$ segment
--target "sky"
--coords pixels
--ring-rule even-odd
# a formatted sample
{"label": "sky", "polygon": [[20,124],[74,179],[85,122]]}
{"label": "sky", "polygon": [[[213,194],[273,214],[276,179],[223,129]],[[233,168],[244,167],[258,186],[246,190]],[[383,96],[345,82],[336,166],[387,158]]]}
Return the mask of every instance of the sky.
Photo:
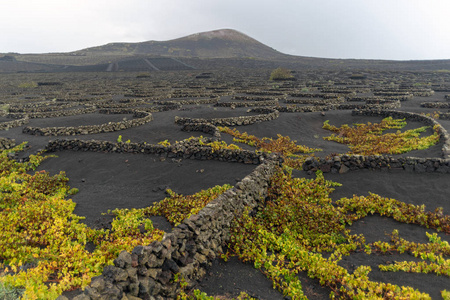
{"label": "sky", "polygon": [[285,0],[278,1],[252,0],[85,0],[0,0],[0,53],[14,52],[26,53],[68,52],[112,42],[139,42],[151,40],[164,41],[200,32],[226,28],[235,29],[283,53],[302,56],[334,58],[409,60],[438,59],[450,59],[450,1],[446,0]]}

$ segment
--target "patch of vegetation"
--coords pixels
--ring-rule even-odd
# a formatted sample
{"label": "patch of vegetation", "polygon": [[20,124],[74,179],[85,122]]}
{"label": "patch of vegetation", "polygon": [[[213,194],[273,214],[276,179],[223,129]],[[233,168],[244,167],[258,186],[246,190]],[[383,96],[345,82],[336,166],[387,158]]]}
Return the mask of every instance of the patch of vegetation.
{"label": "patch of vegetation", "polygon": [[323,128],[336,133],[323,139],[349,145],[351,154],[372,155],[389,154],[396,154],[405,153],[414,150],[421,150],[426,149],[438,143],[439,139],[439,134],[436,127],[433,128],[434,132],[431,136],[420,137],[420,133],[424,132],[428,127],[424,126],[416,129],[407,130],[404,132],[398,131],[395,133],[382,133],[388,129],[402,129],[406,124],[405,119],[394,119],[390,117],[384,119],[379,123],[356,124],[353,128],[345,124],[338,128],[329,124],[329,120],[324,122]]}
{"label": "patch of vegetation", "polygon": [[[373,299],[377,298],[402,299],[431,299],[428,294],[419,292],[410,287],[400,287],[394,284],[371,281],[368,276],[372,268],[368,266],[359,266],[352,274],[338,264],[343,256],[347,256],[354,252],[376,253],[410,251],[423,260],[419,262],[400,262],[388,266],[380,265],[380,270],[443,274],[447,274],[450,260],[443,258],[449,251],[448,243],[441,241],[436,234],[429,234],[430,244],[417,244],[403,240],[393,233],[392,243],[378,242],[367,244],[363,235],[352,235],[346,227],[356,220],[363,218],[369,214],[378,214],[390,217],[405,223],[413,223],[428,227],[432,227],[450,233],[450,216],[443,215],[441,211],[427,212],[423,206],[417,206],[371,194],[367,197],[344,198],[333,204],[329,195],[338,184],[324,179],[322,173],[318,171],[315,179],[293,178],[289,169],[280,169],[271,182],[265,206],[255,214],[245,213],[240,220],[236,220],[232,232],[231,249],[244,261],[253,262],[254,266],[266,275],[284,295],[297,299],[306,299],[298,276],[298,272],[307,272],[308,277],[318,279],[321,285],[328,286],[332,291],[329,298]],[[449,293],[444,290],[441,295]]]}
{"label": "patch of vegetation", "polygon": [[0,299],[5,300],[14,300],[18,299],[22,296],[23,292],[23,289],[13,288],[7,286],[1,282],[0,283]]}
{"label": "patch of vegetation", "polygon": [[10,105],[8,104],[2,104],[4,105],[0,105],[0,110],[6,113],[8,113],[10,108]]}
{"label": "patch of vegetation", "polygon": [[140,73],[135,77],[138,78],[151,78],[151,74],[148,72],[142,72],[144,73]]}
{"label": "patch of vegetation", "polygon": [[270,79],[271,80],[290,80],[294,79],[294,77],[291,72],[290,70],[283,68],[279,67],[271,72]]}
{"label": "patch of vegetation", "polygon": [[18,85],[19,88],[29,89],[38,87],[38,83],[34,82],[35,81],[31,81],[29,82],[23,82]]}
{"label": "patch of vegetation", "polygon": [[222,186],[216,186],[212,188],[198,192],[192,195],[185,196],[176,193],[169,189],[165,191],[170,195],[167,198],[147,208],[141,210],[147,215],[158,215],[165,216],[170,223],[175,226],[180,224],[183,220],[188,218],[192,215],[196,214],[211,201],[215,199],[233,186],[226,184]]}
{"label": "patch of vegetation", "polygon": [[234,136],[233,141],[239,143],[243,143],[256,148],[256,151],[270,153],[278,153],[283,156],[285,165],[297,169],[301,169],[304,162],[310,155],[301,155],[304,154],[309,154],[314,152],[321,151],[321,149],[314,148],[310,148],[306,146],[297,144],[297,141],[291,139],[287,136],[277,135],[277,139],[269,138],[265,137],[261,139],[253,135],[249,135],[247,132],[241,133],[235,128],[231,129],[227,127],[218,127],[220,131]]}
{"label": "patch of vegetation", "polygon": [[[87,286],[92,277],[101,274],[104,266],[111,264],[122,250],[130,251],[137,245],[149,244],[153,241],[162,239],[163,232],[153,228],[152,224],[139,210],[113,210],[116,217],[112,222],[112,230],[94,230],[79,222],[83,218],[73,214],[75,203],[65,197],[78,191],[67,186],[68,179],[63,172],[53,176],[44,171],[36,172],[32,175],[27,173],[35,169],[45,158],[41,155],[31,156],[29,162],[21,163],[8,159],[8,153],[22,151],[24,143],[12,149],[0,152],[0,189],[2,197],[0,203],[0,267],[1,273],[0,282],[9,289],[24,289],[23,295],[24,299],[54,299],[64,291]],[[85,249],[87,243],[93,243],[97,248],[91,253]],[[141,231],[142,225],[146,230]]]}

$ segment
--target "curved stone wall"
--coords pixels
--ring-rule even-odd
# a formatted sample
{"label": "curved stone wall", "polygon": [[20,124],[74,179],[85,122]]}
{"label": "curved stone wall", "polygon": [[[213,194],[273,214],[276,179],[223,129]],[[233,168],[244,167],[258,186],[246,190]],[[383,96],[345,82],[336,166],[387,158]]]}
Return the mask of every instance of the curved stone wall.
{"label": "curved stone wall", "polygon": [[427,108],[450,108],[450,103],[446,102],[424,102],[420,104],[422,105],[420,106]]}
{"label": "curved stone wall", "polygon": [[5,149],[9,149],[15,146],[16,144],[14,139],[12,139],[4,138],[0,137],[0,149],[4,150]]}
{"label": "curved stone wall", "polygon": [[73,127],[47,127],[43,128],[37,127],[27,127],[23,128],[22,132],[26,134],[34,135],[49,136],[59,136],[82,135],[101,133],[117,131],[139,126],[149,122],[153,120],[152,114],[147,112],[132,110],[116,109],[118,110],[101,110],[98,112],[103,113],[110,114],[135,113],[133,115],[136,119],[117,122],[110,122],[105,124],[97,125],[89,125]]}
{"label": "curved stone wall", "polygon": [[312,98],[333,99],[338,98],[343,95],[332,93],[320,93],[322,94],[316,93],[302,92],[298,92],[296,93],[290,93],[289,95],[292,97],[311,98]]}
{"label": "curved stone wall", "polygon": [[46,112],[24,113],[11,113],[7,115],[8,118],[12,118],[15,119],[27,117],[30,119],[60,117],[78,115],[85,114],[94,113],[98,110],[94,108],[83,108],[81,109],[62,110]]}
{"label": "curved stone wall", "polygon": [[326,173],[345,173],[352,170],[369,169],[400,169],[417,172],[429,172],[450,173],[450,159],[436,158],[417,158],[413,157],[399,158],[384,155],[376,156],[348,155],[339,155],[329,159],[319,158],[308,158],[303,165],[303,170],[311,173],[320,170]]}
{"label": "curved stone wall", "polygon": [[248,125],[260,122],[273,120],[279,117],[279,113],[278,110],[269,108],[256,108],[249,111],[252,112],[262,113],[257,115],[222,118],[202,119],[204,118],[193,118],[175,117],[175,123],[182,125],[189,123],[209,123],[218,126],[237,126]]}
{"label": "curved stone wall", "polygon": [[261,101],[276,100],[280,100],[280,98],[278,97],[268,96],[264,97],[252,96],[238,96],[236,95],[231,97],[232,100],[236,100],[253,101]]}
{"label": "curved stone wall", "polygon": [[203,104],[217,104],[220,99],[220,97],[213,97],[215,98],[204,99],[200,99],[180,100],[173,100],[161,101],[157,101],[153,102],[156,104],[163,105],[173,104],[184,105]]}
{"label": "curved stone wall", "polygon": [[308,158],[303,165],[303,170],[307,171],[310,173],[320,170],[325,173],[329,172],[334,173],[345,173],[351,170],[368,169],[400,169],[417,172],[429,172],[450,173],[450,140],[447,131],[436,121],[432,118],[421,114],[399,111],[367,110],[356,110],[351,113],[355,115],[392,117],[395,118],[403,118],[424,123],[429,126],[436,126],[443,144],[442,151],[444,158],[427,158],[405,157],[395,157],[388,155],[375,155],[371,156],[353,155],[338,155],[328,159],[324,158]]}
{"label": "curved stone wall", "polygon": [[444,158],[450,158],[450,138],[448,133],[446,129],[440,125],[437,121],[432,118],[422,114],[401,111],[389,110],[355,110],[351,113],[354,115],[371,116],[375,116],[390,117],[410,120],[424,123],[424,124],[432,127],[436,126],[437,130],[440,135],[440,138],[443,143],[442,152]]}
{"label": "curved stone wall", "polygon": [[345,99],[341,97],[342,98],[328,99],[287,99],[286,98],[285,103],[290,104],[308,104],[321,105],[340,104],[345,102]]}
{"label": "curved stone wall", "polygon": [[[100,152],[104,153],[109,152],[114,153],[155,154],[169,158],[195,159],[200,160],[214,160],[230,162],[235,162],[249,164],[259,164],[265,161],[268,156],[266,153],[259,154],[252,151],[244,150],[238,150],[224,149],[214,150],[210,147],[199,144],[196,140],[184,141],[167,146],[139,143],[115,143],[107,141],[67,139],[59,139],[49,142],[45,149],[48,152],[54,152],[66,150]],[[209,142],[209,139],[204,142]]]}
{"label": "curved stone wall", "polygon": [[255,101],[235,102],[220,102],[215,104],[214,106],[219,107],[247,107],[266,106],[277,106],[278,104],[278,100],[267,100],[263,101]]}
{"label": "curved stone wall", "polygon": [[29,119],[25,117],[26,118],[23,118],[11,121],[4,122],[0,123],[0,130],[8,130],[8,129],[16,127],[21,126],[28,123],[29,121]]}
{"label": "curved stone wall", "polygon": [[388,109],[392,109],[401,107],[399,100],[394,102],[390,102],[383,104],[351,104],[347,103],[341,104],[320,105],[298,106],[276,107],[281,112],[317,112],[333,110],[341,110],[364,109],[375,110]]}
{"label": "curved stone wall", "polygon": [[193,131],[198,131],[206,133],[212,135],[214,140],[220,140],[221,138],[221,134],[217,127],[209,123],[187,123],[185,124],[184,124],[181,130],[184,131],[188,132]]}
{"label": "curved stone wall", "polygon": [[12,105],[9,108],[9,112],[14,113],[27,113],[46,112],[60,110],[70,108],[79,105],[78,103],[55,103],[51,102],[50,104],[44,105]]}
{"label": "curved stone wall", "polygon": [[448,120],[450,120],[450,113],[439,113],[439,119]]}

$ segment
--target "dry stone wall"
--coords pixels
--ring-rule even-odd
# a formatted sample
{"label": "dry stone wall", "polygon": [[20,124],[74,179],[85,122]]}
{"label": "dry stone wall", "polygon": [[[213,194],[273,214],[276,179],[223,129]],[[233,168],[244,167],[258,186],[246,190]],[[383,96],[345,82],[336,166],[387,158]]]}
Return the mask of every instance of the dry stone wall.
{"label": "dry stone wall", "polygon": [[78,115],[84,114],[95,113],[97,110],[94,108],[81,108],[79,109],[64,110],[54,111],[45,112],[23,113],[11,113],[7,115],[8,118],[17,119],[27,117],[30,119],[45,118],[49,118],[60,117]]}
{"label": "dry stone wall", "polygon": [[[166,233],[161,242],[156,241],[148,245],[138,246],[130,253],[123,250],[114,261],[114,265],[105,267],[102,274],[92,279],[90,286],[86,287],[83,292],[74,298],[74,300],[118,299],[174,299],[179,291],[179,287],[174,281],[174,275],[178,273],[184,278],[191,287],[206,274],[206,268],[219,254],[224,252],[224,248],[230,240],[230,229],[234,219],[240,216],[247,209],[252,210],[263,204],[271,178],[279,168],[280,164],[278,158],[274,157],[267,160],[229,190],[208,204],[196,215],[192,216],[173,229],[171,233]],[[64,296],[60,296],[59,300],[63,300]]]}
{"label": "dry stone wall", "polygon": [[345,102],[345,99],[341,97],[342,98],[328,99],[287,99],[286,98],[285,103],[292,104],[306,104],[323,105],[336,104],[340,104]]}
{"label": "dry stone wall", "polygon": [[420,106],[427,108],[450,108],[450,103],[448,102],[424,102],[420,104],[422,105]]}
{"label": "dry stone wall", "polygon": [[439,119],[448,120],[450,120],[450,113],[439,113]]}
{"label": "dry stone wall", "polygon": [[28,123],[29,121],[29,119],[25,117],[26,118],[23,118],[11,121],[4,122],[0,123],[0,130],[7,130],[11,128],[18,127]]}
{"label": "dry stone wall", "polygon": [[[235,162],[249,164],[259,164],[265,161],[268,157],[266,153],[258,154],[252,151],[244,150],[240,150],[224,149],[214,150],[210,147],[199,144],[195,139],[189,141],[187,140],[168,146],[147,144],[145,143],[114,143],[109,141],[66,139],[57,139],[48,143],[45,150],[48,152],[54,152],[66,150],[83,151],[121,153],[133,153],[154,154],[159,155],[165,158],[184,159],[211,160],[215,160],[229,162]],[[206,144],[210,140],[205,140]]]}
{"label": "dry stone wall", "polygon": [[99,113],[112,114],[133,113],[134,120],[127,120],[119,122],[110,122],[106,124],[96,125],[91,125],[72,127],[47,127],[43,128],[37,127],[24,127],[22,131],[23,133],[32,135],[51,136],[60,136],[83,135],[100,133],[117,131],[139,126],[140,126],[153,120],[152,114],[147,112],[142,111],[121,109],[114,110],[100,110]]}
{"label": "dry stone wall", "polygon": [[255,101],[235,102],[220,102],[215,104],[214,106],[219,107],[247,107],[266,106],[277,106],[278,104],[278,100],[267,100],[263,101]]}
{"label": "dry stone wall", "polygon": [[430,117],[422,114],[401,111],[391,110],[355,110],[351,113],[354,115],[371,116],[377,116],[398,118],[402,119],[404,118],[408,120],[414,121],[421,122],[428,126],[435,127],[439,134],[440,134],[440,138],[443,143],[442,150],[442,154],[444,158],[450,158],[450,137],[446,129],[440,125],[437,121]]}
{"label": "dry stone wall", "polygon": [[248,96],[238,96],[236,95],[231,97],[232,100],[236,100],[253,101],[261,101],[276,100],[280,100],[280,98],[278,97],[266,97]]}
{"label": "dry stone wall", "polygon": [[9,108],[9,112],[14,113],[22,113],[41,112],[45,112],[61,110],[73,107],[78,105],[78,103],[55,103],[57,104],[52,103],[51,105],[37,105],[33,106],[27,105],[11,105]]}
{"label": "dry stone wall", "polygon": [[0,149],[4,150],[5,149],[9,149],[15,146],[16,144],[14,139],[2,138],[0,136]]}
{"label": "dry stone wall", "polygon": [[197,131],[206,133],[212,135],[214,140],[220,140],[221,138],[221,134],[217,127],[209,123],[187,123],[185,124],[184,124],[181,130],[184,131],[188,132],[193,131]]}
{"label": "dry stone wall", "polygon": [[192,123],[209,123],[218,126],[237,126],[248,125],[260,122],[268,121],[273,120],[279,117],[279,111],[275,109],[267,108],[255,108],[248,111],[251,112],[261,113],[257,115],[222,118],[215,118],[209,119],[197,118],[193,118],[175,117],[175,123],[181,125]]}
{"label": "dry stone wall", "polygon": [[328,159],[322,158],[318,159],[310,158],[306,160],[303,166],[303,170],[311,173],[320,170],[325,173],[345,173],[349,171],[364,169],[382,170],[393,169],[400,169],[422,173],[427,172],[450,173],[450,159],[436,158],[418,158],[412,157],[398,158],[384,155],[376,156],[348,155],[339,155]]}
{"label": "dry stone wall", "polygon": [[382,104],[346,104],[348,103],[340,104],[319,105],[297,106],[295,105],[275,108],[281,112],[292,112],[290,113],[299,112],[318,112],[334,110],[340,110],[363,109],[377,110],[388,109],[394,109],[400,107],[400,102],[398,101]]}
{"label": "dry stone wall", "polygon": [[450,173],[450,140],[447,131],[436,121],[432,118],[424,115],[414,113],[399,111],[369,110],[354,110],[352,115],[377,116],[399,118],[403,118],[424,123],[429,126],[435,127],[440,135],[440,138],[443,144],[442,150],[443,158],[427,158],[405,157],[395,157],[387,155],[375,155],[371,156],[353,155],[337,155],[330,158],[308,158],[303,165],[303,170],[311,173],[320,170],[325,173],[345,173],[352,170],[367,169],[400,169],[417,172],[427,172]]}
{"label": "dry stone wall", "polygon": [[187,105],[191,105],[196,104],[194,105],[201,104],[217,104],[220,99],[220,97],[213,97],[215,98],[201,99],[179,100],[175,100],[157,101],[153,102],[156,104],[163,105],[172,104]]}
{"label": "dry stone wall", "polygon": [[292,97],[311,98],[332,99],[335,99],[340,97],[342,95],[334,93],[318,93],[300,92],[296,92],[294,93],[290,93],[288,94]]}

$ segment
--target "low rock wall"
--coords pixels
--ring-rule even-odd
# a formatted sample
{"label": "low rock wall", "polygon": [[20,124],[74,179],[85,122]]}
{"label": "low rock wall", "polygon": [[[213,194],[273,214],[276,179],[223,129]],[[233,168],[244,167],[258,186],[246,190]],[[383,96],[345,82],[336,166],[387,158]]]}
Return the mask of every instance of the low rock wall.
{"label": "low rock wall", "polygon": [[318,112],[334,110],[343,110],[362,109],[377,110],[392,109],[399,108],[401,105],[399,101],[394,101],[396,102],[392,102],[381,104],[346,104],[348,103],[340,104],[318,105],[299,106],[295,106],[277,107],[276,109],[282,112]]}
{"label": "low rock wall", "polygon": [[427,172],[450,173],[450,140],[447,131],[436,121],[432,118],[424,115],[414,113],[399,111],[369,110],[356,110],[351,113],[355,115],[392,117],[395,118],[404,118],[408,120],[421,122],[429,126],[436,127],[443,145],[442,151],[443,153],[443,158],[427,158],[405,157],[395,157],[387,155],[375,155],[371,156],[353,155],[338,155],[331,158],[308,158],[303,165],[303,170],[307,171],[311,173],[315,171],[320,170],[325,173],[345,173],[352,170],[367,169],[400,169],[417,172]]}
{"label": "low rock wall", "polygon": [[57,104],[52,103],[51,105],[41,105],[37,106],[21,105],[11,105],[9,108],[9,112],[14,113],[25,113],[44,112],[57,111],[73,107],[79,105],[76,103],[55,103]]}
{"label": "low rock wall", "polygon": [[152,114],[147,112],[139,111],[128,109],[117,109],[115,110],[100,110],[99,113],[114,114],[119,114],[134,113],[135,119],[117,122],[111,122],[99,125],[91,125],[72,127],[47,127],[43,128],[37,127],[24,127],[22,131],[23,133],[32,135],[51,136],[60,136],[83,135],[118,131],[139,126],[154,120]]}
{"label": "low rock wall", "polygon": [[333,99],[338,98],[343,95],[333,93],[316,93],[302,92],[298,92],[296,93],[290,93],[289,95],[292,97],[311,98],[312,98]]}
{"label": "low rock wall", "polygon": [[209,93],[189,94],[191,93],[176,93],[172,94],[168,94],[168,96],[167,97],[171,99],[184,98],[206,98],[211,96],[211,94]]}
{"label": "low rock wall", "polygon": [[8,118],[18,119],[21,118],[28,117],[29,119],[46,118],[62,117],[67,116],[79,115],[84,114],[95,113],[97,110],[94,108],[83,108],[79,109],[63,110],[56,111],[44,112],[22,113],[12,113],[7,115]]}
{"label": "low rock wall", "polygon": [[215,104],[214,106],[219,107],[247,107],[266,106],[277,106],[278,104],[278,100],[268,100],[264,101],[255,101],[235,102],[220,102]]}
{"label": "low rock wall", "polygon": [[248,125],[260,122],[268,121],[273,120],[279,117],[279,113],[278,110],[269,108],[256,108],[249,111],[252,112],[261,113],[257,115],[222,118],[215,118],[209,119],[197,118],[193,118],[175,117],[175,123],[181,125],[192,123],[209,123],[218,126],[237,126]]}
{"label": "low rock wall", "polygon": [[158,101],[153,102],[156,104],[163,105],[174,104],[183,105],[210,104],[216,104],[220,99],[220,97],[215,97],[213,98],[203,99],[199,99],[179,100],[174,100]]}
{"label": "low rock wall", "polygon": [[413,94],[409,92],[405,91],[375,91],[374,94],[376,96],[413,96]]}
{"label": "low rock wall", "polygon": [[244,150],[221,149],[213,151],[211,147],[201,145],[194,140],[188,142],[184,141],[168,146],[139,143],[116,143],[107,141],[67,139],[57,139],[48,143],[45,150],[48,152],[54,152],[67,150],[82,151],[120,153],[132,153],[155,154],[165,158],[184,159],[213,160],[251,164],[260,164],[265,161],[268,157],[266,153],[258,154],[252,151]]}
{"label": "low rock wall", "polygon": [[[105,267],[101,275],[92,279],[91,284],[79,295],[73,300],[116,299],[127,300],[150,299],[174,299],[179,290],[178,284],[174,282],[174,274],[179,273],[191,287],[206,274],[206,268],[224,249],[230,239],[230,229],[235,218],[240,216],[247,209],[251,210],[261,205],[267,195],[267,189],[271,178],[277,170],[279,165],[278,160],[268,160],[261,165],[230,189],[208,204],[196,215],[192,216],[173,229],[171,233],[166,233],[161,242],[156,241],[148,245],[138,246],[130,253],[123,250],[114,261],[114,265]],[[61,295],[60,300],[64,299]]]}
{"label": "low rock wall", "polygon": [[138,106],[144,104],[144,102],[140,102],[136,101],[134,102],[130,102],[116,103],[112,102],[102,103],[92,103],[92,107],[93,106],[97,108],[109,108],[113,109],[122,108],[129,108]]}
{"label": "low rock wall", "polygon": [[435,94],[434,90],[427,90],[415,89],[410,91],[415,95],[413,96],[424,97],[429,97]]}
{"label": "low rock wall", "polygon": [[0,123],[0,130],[7,130],[11,128],[18,127],[28,123],[29,121],[29,119],[25,117],[26,118],[23,118],[11,121],[4,122]]}
{"label": "low rock wall", "polygon": [[261,101],[276,100],[280,100],[280,98],[278,97],[269,96],[265,97],[249,96],[235,96],[237,95],[233,96],[232,95],[231,99],[236,100],[253,101]]}
{"label": "low rock wall", "polygon": [[409,171],[422,172],[429,172],[450,173],[450,159],[436,158],[417,158],[413,157],[399,158],[384,155],[376,156],[348,155],[338,155],[329,159],[319,158],[308,158],[303,165],[303,171],[313,172],[319,170],[325,173],[345,173],[352,170],[369,169],[401,169]]}
{"label": "low rock wall", "polygon": [[345,99],[349,102],[359,102],[376,101],[385,100],[385,98],[380,96],[355,96],[353,97]]}
{"label": "low rock wall", "polygon": [[244,93],[249,95],[264,96],[284,96],[284,93],[280,92],[272,91],[265,91],[257,90],[259,91],[253,90],[249,90],[245,91],[241,91],[241,93]]}
{"label": "low rock wall", "polygon": [[15,146],[16,144],[14,139],[12,139],[4,138],[0,137],[0,149],[2,150],[9,149]]}
{"label": "low rock wall", "polygon": [[217,127],[209,123],[187,123],[185,124],[184,124],[181,130],[184,131],[188,132],[193,131],[197,131],[206,133],[212,135],[214,140],[220,140],[221,138],[221,134]]}
{"label": "low rock wall", "polygon": [[421,102],[421,107],[430,108],[450,108],[450,103],[448,102],[423,102],[422,104]]}
{"label": "low rock wall", "polygon": [[286,98],[285,103],[292,104],[308,104],[321,105],[336,104],[340,104],[345,102],[345,99],[341,97],[342,98],[328,99],[287,99]]}
{"label": "low rock wall", "polygon": [[439,119],[448,120],[450,120],[450,113],[439,113]]}

